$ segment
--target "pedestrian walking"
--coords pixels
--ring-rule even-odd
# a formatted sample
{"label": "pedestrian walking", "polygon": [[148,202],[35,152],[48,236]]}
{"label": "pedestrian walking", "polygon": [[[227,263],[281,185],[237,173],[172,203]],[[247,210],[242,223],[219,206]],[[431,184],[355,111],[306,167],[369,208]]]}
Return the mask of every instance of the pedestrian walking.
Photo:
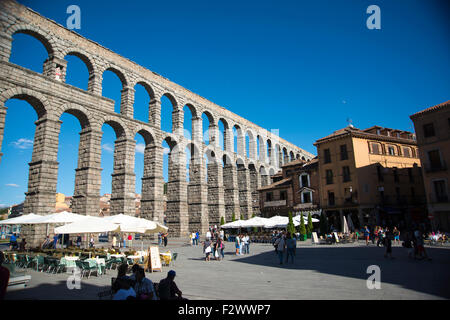
{"label": "pedestrian walking", "polygon": [[244,242],[245,252],[246,254],[250,254],[250,249],[249,249],[251,241],[250,238],[248,234],[246,234],[244,238]]}
{"label": "pedestrian walking", "polygon": [[388,256],[392,259],[393,259],[392,252],[392,245],[393,235],[389,228],[387,226],[384,233],[384,245],[386,249],[384,256],[386,259]]}
{"label": "pedestrian walking", "polygon": [[158,234],[158,245],[160,246],[162,243],[162,235],[160,231]]}
{"label": "pedestrian walking", "polygon": [[236,255],[239,255],[240,253],[240,239],[238,234],[235,239],[235,245],[236,251]]}
{"label": "pedestrian walking", "polygon": [[94,246],[94,239],[93,235],[91,235],[90,242],[89,246],[91,247],[89,248],[93,248]]}
{"label": "pedestrian walking", "polygon": [[168,233],[164,233],[166,234],[163,234],[163,237],[164,247],[166,247],[168,243]]}
{"label": "pedestrian walking", "polygon": [[364,229],[364,236],[366,241],[366,245],[369,245],[369,242],[370,232],[367,226],[365,226]]}
{"label": "pedestrian walking", "polygon": [[284,235],[282,235],[275,241],[275,245],[277,248],[277,253],[279,258],[280,264],[281,266],[283,263],[283,258],[285,250],[286,244],[285,240]]}
{"label": "pedestrian walking", "polygon": [[117,244],[117,239],[115,235],[114,235],[112,239],[112,247],[115,248]]}
{"label": "pedestrian walking", "polygon": [[394,241],[394,245],[395,243],[399,244],[400,242],[400,231],[396,228],[398,227],[394,227],[393,231]]}
{"label": "pedestrian walking", "polygon": [[292,237],[290,233],[288,233],[286,242],[287,252],[286,259],[286,263],[290,262],[289,261],[289,257],[293,258],[292,259],[292,263],[294,263],[294,259],[296,252],[296,239],[293,237]]}
{"label": "pedestrian walking", "polygon": [[78,235],[77,237],[76,244],[79,249],[81,246],[81,244],[82,240],[81,235]]}
{"label": "pedestrian walking", "polygon": [[206,239],[203,244],[203,251],[205,255],[205,261],[210,261],[210,255],[212,250],[211,247],[211,242],[209,238],[206,238]]}
{"label": "pedestrian walking", "polygon": [[132,245],[132,242],[133,238],[131,234],[129,234],[128,237],[128,245],[131,249]]}

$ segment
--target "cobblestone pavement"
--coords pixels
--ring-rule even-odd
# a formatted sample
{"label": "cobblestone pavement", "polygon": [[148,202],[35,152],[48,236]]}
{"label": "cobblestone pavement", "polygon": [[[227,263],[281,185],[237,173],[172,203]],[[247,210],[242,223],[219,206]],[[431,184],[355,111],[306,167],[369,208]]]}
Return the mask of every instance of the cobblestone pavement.
{"label": "cobblestone pavement", "polygon": [[[242,256],[235,256],[233,243],[226,243],[225,260],[204,262],[201,246],[194,247],[181,240],[171,239],[167,248],[161,248],[161,251],[170,250],[179,254],[174,266],[163,268],[163,272],[145,273],[153,281],[159,281],[166,276],[168,270],[173,269],[177,272],[176,283],[188,299],[299,299],[426,299],[450,299],[450,293],[450,247],[426,247],[428,254],[432,257],[432,261],[408,259],[406,250],[398,245],[393,247],[394,259],[384,259],[384,249],[372,245],[367,247],[363,244],[319,245],[314,246],[307,242],[301,243],[297,249],[295,263],[280,265],[271,244],[251,244],[251,254]],[[116,270],[111,270],[105,275],[81,280],[81,290],[69,290],[66,284],[69,274],[49,274],[32,271],[26,271],[33,277],[28,287],[9,289],[6,299],[98,299],[97,293],[108,288],[111,277],[116,275]],[[378,265],[381,270],[381,289],[368,290],[366,283],[368,276],[367,267],[371,265]],[[135,246],[140,247],[140,242],[136,242]]]}

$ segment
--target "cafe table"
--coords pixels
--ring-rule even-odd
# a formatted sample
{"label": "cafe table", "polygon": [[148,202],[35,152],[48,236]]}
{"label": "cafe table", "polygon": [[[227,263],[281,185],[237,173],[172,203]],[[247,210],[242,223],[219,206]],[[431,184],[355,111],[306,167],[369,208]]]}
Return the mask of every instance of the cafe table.
{"label": "cafe table", "polygon": [[76,261],[80,259],[79,258],[78,256],[66,256],[61,258],[60,263],[65,265],[67,269],[68,268],[75,268],[76,266]]}

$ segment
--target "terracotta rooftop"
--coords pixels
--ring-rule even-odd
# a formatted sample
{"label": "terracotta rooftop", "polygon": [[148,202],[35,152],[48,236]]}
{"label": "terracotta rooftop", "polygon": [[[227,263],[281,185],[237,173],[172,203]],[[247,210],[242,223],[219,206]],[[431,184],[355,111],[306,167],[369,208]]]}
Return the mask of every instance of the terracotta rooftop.
{"label": "terracotta rooftop", "polygon": [[412,119],[419,116],[424,114],[446,108],[450,108],[450,100],[447,101],[442,103],[428,108],[418,112],[410,116],[411,120]]}
{"label": "terracotta rooftop", "polygon": [[287,182],[291,181],[291,178],[289,177],[273,183],[269,185],[259,188],[258,191],[266,190],[274,188],[283,184]]}
{"label": "terracotta rooftop", "polygon": [[371,132],[367,132],[377,128],[383,131],[394,132],[412,134],[412,133],[407,131],[395,129],[386,128],[377,126],[373,126],[369,128],[363,130],[353,127],[348,126],[342,129],[338,130],[327,136],[323,138],[318,139],[314,144],[316,146],[321,143],[327,140],[344,136],[351,135],[356,137],[374,139],[379,140],[383,140],[396,141],[402,143],[412,143],[410,142],[416,143],[415,139],[411,139],[403,137],[398,137],[391,135],[390,136],[382,134],[378,134]]}

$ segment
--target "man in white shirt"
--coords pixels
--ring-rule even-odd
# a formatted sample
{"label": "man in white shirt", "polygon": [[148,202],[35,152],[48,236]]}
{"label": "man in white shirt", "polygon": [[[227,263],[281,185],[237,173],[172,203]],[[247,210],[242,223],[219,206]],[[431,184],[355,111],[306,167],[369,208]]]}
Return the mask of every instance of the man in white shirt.
{"label": "man in white shirt", "polygon": [[208,230],[206,234],[206,239],[211,239],[211,232]]}
{"label": "man in white shirt", "polygon": [[246,234],[243,238],[243,245],[244,245],[243,249],[243,253],[245,254],[249,254],[249,236]]}

